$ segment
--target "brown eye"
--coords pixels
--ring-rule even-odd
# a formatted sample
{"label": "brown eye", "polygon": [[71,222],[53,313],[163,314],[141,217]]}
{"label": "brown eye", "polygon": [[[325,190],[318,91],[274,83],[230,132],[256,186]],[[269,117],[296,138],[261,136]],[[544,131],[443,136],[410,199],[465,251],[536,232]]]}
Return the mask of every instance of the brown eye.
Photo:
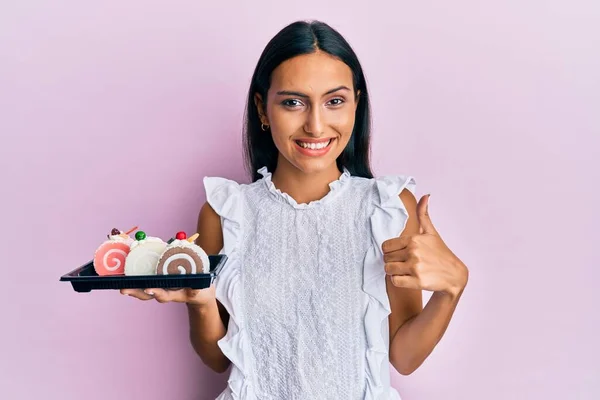
{"label": "brown eye", "polygon": [[326,104],[334,106],[338,106],[344,103],[344,100],[340,98],[335,98],[331,100]]}
{"label": "brown eye", "polygon": [[302,104],[299,100],[295,99],[287,99],[282,102],[282,105],[289,108],[295,108],[301,106]]}

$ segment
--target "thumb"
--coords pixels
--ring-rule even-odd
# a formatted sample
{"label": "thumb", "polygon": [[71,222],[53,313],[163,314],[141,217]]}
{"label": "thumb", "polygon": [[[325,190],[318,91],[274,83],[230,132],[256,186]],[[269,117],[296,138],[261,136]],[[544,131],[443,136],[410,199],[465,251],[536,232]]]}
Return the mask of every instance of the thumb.
{"label": "thumb", "polygon": [[429,234],[438,234],[430,218],[428,210],[430,194],[421,197],[417,205],[417,215],[419,220],[420,226],[420,233]]}

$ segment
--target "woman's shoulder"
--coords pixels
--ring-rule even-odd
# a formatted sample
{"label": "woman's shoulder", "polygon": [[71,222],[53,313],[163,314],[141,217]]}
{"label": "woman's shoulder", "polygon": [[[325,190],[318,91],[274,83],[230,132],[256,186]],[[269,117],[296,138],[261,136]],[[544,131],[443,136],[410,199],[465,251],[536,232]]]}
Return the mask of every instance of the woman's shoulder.
{"label": "woman's shoulder", "polygon": [[216,214],[222,218],[238,219],[239,209],[242,202],[243,192],[250,184],[241,183],[233,179],[217,176],[207,176],[203,178],[206,200],[206,204],[201,208],[205,209],[206,215]]}
{"label": "woman's shoulder", "polygon": [[253,182],[244,182],[235,180],[235,179],[218,176],[207,176],[202,179],[207,199],[212,198],[224,200],[231,196],[236,196],[245,191],[261,184],[261,180]]}
{"label": "woman's shoulder", "polygon": [[380,195],[382,199],[392,196],[398,196],[405,190],[414,194],[416,189],[416,180],[412,175],[404,174],[397,174],[395,175],[384,175],[370,178],[357,176],[350,176],[351,186],[355,188],[364,188],[369,189]]}

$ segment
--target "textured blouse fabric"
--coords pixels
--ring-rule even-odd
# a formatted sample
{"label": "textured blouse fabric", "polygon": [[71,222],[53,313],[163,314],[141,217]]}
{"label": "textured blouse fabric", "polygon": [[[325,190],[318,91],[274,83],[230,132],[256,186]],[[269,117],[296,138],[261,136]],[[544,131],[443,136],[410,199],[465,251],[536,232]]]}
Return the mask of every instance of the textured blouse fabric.
{"label": "textured blouse fabric", "polygon": [[416,183],[412,177],[400,176],[369,179],[351,176],[347,170],[330,185],[329,194],[317,201],[301,204],[275,187],[266,168],[261,168],[262,179],[245,186],[223,178],[207,177],[204,181],[208,202],[221,218],[224,243],[222,252],[230,258],[215,281],[217,297],[231,316],[225,337],[217,343],[232,365],[227,387],[216,400],[292,400],[336,399],[397,400],[401,397],[390,385],[389,362],[389,332],[388,317],[391,311],[386,289],[381,244],[388,239],[400,235],[409,216],[398,195],[406,188],[414,193]]}

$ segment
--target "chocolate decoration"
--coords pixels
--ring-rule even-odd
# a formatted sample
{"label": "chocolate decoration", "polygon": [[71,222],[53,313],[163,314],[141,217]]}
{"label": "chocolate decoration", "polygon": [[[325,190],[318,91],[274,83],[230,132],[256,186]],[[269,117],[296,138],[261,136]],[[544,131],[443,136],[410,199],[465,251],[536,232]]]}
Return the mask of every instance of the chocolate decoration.
{"label": "chocolate decoration", "polygon": [[174,258],[170,260],[165,272],[165,263],[170,257],[179,254],[184,254],[190,257],[195,263],[195,273],[202,273],[203,269],[203,264],[199,255],[190,248],[184,247],[174,247],[169,249],[162,255],[157,267],[157,275],[178,275],[182,274],[180,267],[185,270],[185,274],[191,274],[193,270],[193,265],[187,257]]}
{"label": "chocolate decoration", "polygon": [[118,229],[114,228],[111,231],[111,235],[118,235],[122,232]]}

